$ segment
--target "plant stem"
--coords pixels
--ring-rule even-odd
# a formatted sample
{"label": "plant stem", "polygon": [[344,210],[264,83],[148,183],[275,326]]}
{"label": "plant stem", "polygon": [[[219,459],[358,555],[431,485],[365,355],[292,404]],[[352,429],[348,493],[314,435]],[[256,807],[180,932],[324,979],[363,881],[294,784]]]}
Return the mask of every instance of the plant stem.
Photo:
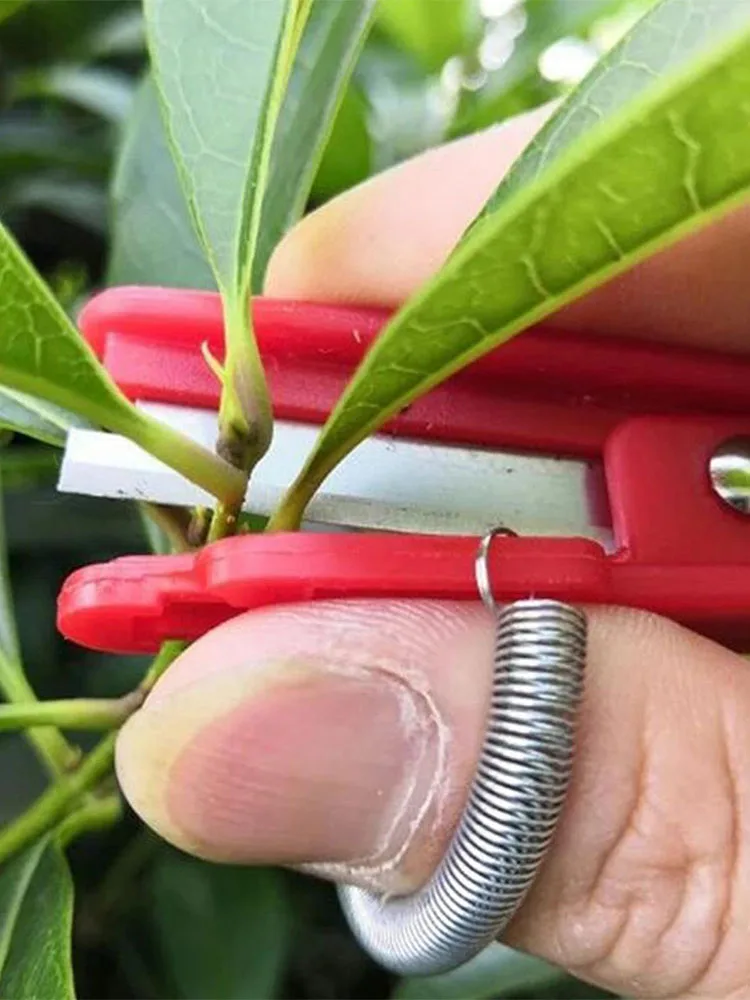
{"label": "plant stem", "polygon": [[65,816],[76,799],[95,785],[108,773],[113,764],[116,733],[112,732],[105,737],[71,774],[60,778],[37,799],[27,811],[0,831],[0,864],[17,852],[57,825]]}
{"label": "plant stem", "polygon": [[82,834],[111,827],[121,818],[123,810],[123,803],[119,793],[112,793],[100,798],[92,796],[89,800],[67,816],[58,826],[56,832],[56,837],[61,847],[65,847]]}
{"label": "plant stem", "polygon": [[26,703],[19,702],[0,706],[0,731],[14,731],[38,726],[43,727],[54,726],[64,729],[85,730],[92,731],[116,728],[142,703],[142,697],[130,695],[120,699],[75,699],[43,702],[33,701]]}
{"label": "plant stem", "polygon": [[158,680],[186,647],[187,643],[180,641],[164,642],[139,686],[138,691],[143,699],[150,692]]}
{"label": "plant stem", "polygon": [[273,513],[266,526],[266,531],[272,532],[287,531],[297,531],[300,527],[306,507],[314,492],[314,488],[306,489],[296,483],[285,494],[280,504]]}
{"label": "plant stem", "polygon": [[209,544],[224,538],[235,533],[236,528],[238,521],[238,512],[230,509],[223,505],[218,505],[212,518],[206,542]]}
{"label": "plant stem", "polygon": [[[80,749],[70,744],[60,732],[49,727],[40,729],[34,728],[29,729],[26,734],[49,773],[54,777],[65,774],[75,767],[81,756]],[[3,712],[16,705],[22,705],[27,709],[34,705],[40,704],[20,664],[11,664],[4,658],[0,658],[0,689],[9,703],[2,707]]]}
{"label": "plant stem", "polygon": [[139,411],[137,420],[130,418],[121,431],[154,456],[221,501],[226,504],[240,506],[245,497],[246,479],[243,473],[189,438]]}

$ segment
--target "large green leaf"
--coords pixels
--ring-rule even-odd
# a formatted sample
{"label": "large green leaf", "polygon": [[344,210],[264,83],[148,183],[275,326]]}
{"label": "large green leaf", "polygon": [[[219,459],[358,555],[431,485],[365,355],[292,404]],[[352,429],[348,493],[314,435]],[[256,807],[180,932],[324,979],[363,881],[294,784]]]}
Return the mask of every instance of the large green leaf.
{"label": "large green leaf", "polygon": [[500,187],[439,274],[398,313],[367,356],[326,425],[312,455],[272,526],[296,524],[309,498],[331,469],[359,442],[409,402],[463,366],[566,303],[743,200],[750,190],[750,4],[665,0],[638,23],[571,96]]}
{"label": "large green leaf", "polygon": [[191,480],[218,497],[233,502],[244,493],[244,482],[241,475],[218,458],[181,435],[136,410],[114,384],[59,304],[6,229],[0,227],[0,320],[3,332],[0,341],[0,385],[42,398],[87,420],[128,436]]}
{"label": "large green leaf", "polygon": [[402,979],[392,995],[392,1000],[485,1000],[528,993],[550,985],[561,979],[564,974],[559,970],[540,960],[498,944],[492,944],[464,966],[443,975],[413,979]]}
{"label": "large green leaf", "polygon": [[5,388],[0,388],[0,427],[28,436],[60,448],[64,447],[68,431],[75,426],[86,426],[85,422],[71,413],[41,399]]}
{"label": "large green leaf", "polygon": [[75,995],[72,971],[71,944],[73,885],[67,865],[61,851],[49,841],[43,839],[4,865],[0,875],[0,996],[14,1000],[73,1000]]}
{"label": "large green leaf", "polygon": [[127,424],[132,411],[131,406],[115,387],[50,291],[33,268],[7,230],[0,226],[0,323],[3,327],[0,342],[0,383],[12,389],[40,396],[93,422],[107,426]]}
{"label": "large green leaf", "polygon": [[277,996],[292,929],[291,916],[282,875],[272,870],[217,866],[169,852],[157,866],[153,879],[155,931],[170,978],[171,995],[190,1000],[270,1000]]}
{"label": "large green leaf", "polygon": [[216,283],[193,228],[164,129],[157,95],[151,80],[147,79],[141,87],[128,122],[113,183],[113,236],[108,272],[108,284],[153,284],[201,289],[215,289]]}
{"label": "large green leaf", "polygon": [[[272,164],[262,211],[262,219],[253,266],[253,287],[258,292],[271,253],[281,235],[302,215],[332,121],[368,27],[374,0],[316,0],[305,28],[279,118],[272,151]],[[130,117],[114,183],[114,236],[108,279],[111,284],[141,283],[212,289],[217,285],[198,243],[165,134],[152,84],[146,81]]]}
{"label": "large green leaf", "polygon": [[222,292],[233,295],[246,291],[260,216],[264,180],[277,107],[269,108],[271,91],[279,89],[275,79],[284,76],[289,52],[282,49],[293,32],[297,3],[288,0],[144,0],[152,65],[164,110],[168,134],[198,232]]}
{"label": "large green leaf", "polygon": [[272,417],[265,377],[255,341],[248,304],[254,257],[277,117],[311,0],[144,0],[152,68],[162,104],[169,139],[196,229],[222,295],[225,324],[225,362],[219,419],[220,431],[218,450],[236,466],[249,471],[269,447],[272,430]]}

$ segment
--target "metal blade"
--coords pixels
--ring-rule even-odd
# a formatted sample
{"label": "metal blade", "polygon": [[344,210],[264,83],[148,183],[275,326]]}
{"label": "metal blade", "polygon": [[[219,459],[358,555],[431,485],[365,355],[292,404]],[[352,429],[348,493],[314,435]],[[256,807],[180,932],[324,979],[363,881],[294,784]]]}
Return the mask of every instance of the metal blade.
{"label": "metal blade", "polygon": [[[593,467],[585,462],[423,442],[377,435],[364,442],[333,471],[309,506],[306,517],[309,524],[380,530],[450,534],[479,534],[502,524],[521,534],[585,536],[609,545],[611,531],[593,516],[590,498]],[[58,488],[63,492],[141,500],[180,506],[213,506],[214,499],[122,436],[73,429],[68,440]],[[272,446],[254,473],[245,510],[265,516],[271,513],[309,454],[321,428],[317,426],[277,421]],[[139,404],[142,409],[212,449],[217,435],[217,415],[210,411],[163,404]]]}

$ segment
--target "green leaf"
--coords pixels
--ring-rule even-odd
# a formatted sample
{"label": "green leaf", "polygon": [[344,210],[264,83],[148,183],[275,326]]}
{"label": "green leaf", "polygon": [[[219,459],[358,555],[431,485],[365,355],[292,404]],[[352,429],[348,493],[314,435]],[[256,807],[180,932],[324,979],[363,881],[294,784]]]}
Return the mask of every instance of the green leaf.
{"label": "green leaf", "polygon": [[290,940],[291,915],[282,874],[272,870],[217,866],[169,852],[159,863],[153,876],[154,916],[156,935],[171,982],[169,995],[191,1000],[270,1000],[277,996]]}
{"label": "green leaf", "polygon": [[276,121],[310,0],[146,0],[144,5],[152,68],[162,104],[169,139],[197,232],[215,276],[224,305],[226,358],[219,417],[220,431],[218,449],[234,465],[248,472],[266,451],[272,435],[272,417],[265,377],[255,341],[248,304],[254,259]]}
{"label": "green leaf", "polygon": [[[342,103],[346,86],[370,25],[376,0],[315,0],[303,34],[279,117],[273,145],[271,170],[262,210],[262,219],[254,265],[253,287],[257,292],[261,289],[268,260],[281,237],[302,216],[337,110]],[[361,157],[361,149],[347,150],[348,157]]]}
{"label": "green leaf", "polygon": [[157,95],[152,81],[147,79],[140,89],[128,121],[113,183],[113,238],[107,278],[110,285],[151,284],[213,290],[217,285],[195,234],[164,129]]}
{"label": "green leaf", "polygon": [[372,146],[367,123],[367,107],[361,92],[353,85],[349,85],[337,114],[311,190],[311,201],[317,205],[365,180],[371,174]]}
{"label": "green leaf", "polygon": [[131,78],[125,73],[105,67],[66,65],[48,67],[42,71],[33,71],[14,80],[14,97],[18,99],[39,98],[47,97],[71,104],[111,122],[118,124],[125,118],[131,107],[133,96],[133,84]]}
{"label": "green leaf", "polygon": [[132,408],[113,384],[54,297],[5,228],[0,226],[0,321],[3,333],[0,342],[0,383],[12,389],[40,396],[93,422],[108,426],[127,424]]}
{"label": "green leaf", "polygon": [[467,0],[380,0],[378,8],[378,27],[399,47],[414,55],[428,72],[438,71],[452,56],[462,53],[470,41],[470,21],[472,4]]}
{"label": "green leaf", "polygon": [[277,66],[285,37],[291,30],[296,4],[281,0],[144,0],[152,65],[167,124],[167,131],[196,226],[221,290],[234,296],[247,290],[263,191],[262,174],[276,109],[269,117],[269,95],[274,77],[285,70]]}
{"label": "green leaf", "polygon": [[331,469],[359,442],[405,405],[468,363],[575,298],[747,198],[750,187],[750,4],[665,0],[642,19],[569,98],[497,190],[439,274],[398,313],[366,357],[326,425],[312,455],[272,526],[296,523],[310,497]]}
{"label": "green leaf", "polygon": [[36,209],[48,212],[104,237],[107,229],[107,206],[105,193],[100,185],[84,179],[62,179],[51,176],[26,177],[3,191],[0,203],[6,218],[15,219],[15,213]]}
{"label": "green leaf", "polygon": [[[260,291],[267,262],[279,238],[302,214],[342,91],[351,71],[369,23],[373,0],[316,0],[305,28],[279,118],[272,153],[272,164],[262,212],[262,220],[253,268],[253,287]],[[180,287],[215,289],[216,282],[197,240],[167,140],[152,82],[145,81],[128,122],[113,187],[114,231],[108,278],[110,284],[158,284]]]}
{"label": "green leaf", "polygon": [[11,389],[41,397],[91,422],[126,435],[189,479],[223,500],[233,502],[244,493],[244,478],[217,457],[176,432],[139,412],[120,392],[7,230],[0,226],[0,321],[4,330],[0,343],[0,384]]}
{"label": "green leaf", "polygon": [[0,427],[28,436],[60,448],[64,447],[67,434],[72,427],[85,427],[87,423],[73,414],[39,398],[26,395],[8,388],[0,388]]}
{"label": "green leaf", "polygon": [[71,943],[73,884],[66,862],[60,850],[48,840],[42,840],[5,864],[0,874],[0,996],[20,1000],[39,1000],[44,997],[59,1000],[74,1000],[75,995],[72,970]]}
{"label": "green leaf", "polygon": [[110,18],[94,28],[86,40],[86,58],[91,59],[99,59],[113,57],[124,57],[140,56],[145,49],[146,43],[142,11],[138,8],[127,7],[124,9],[116,10]]}
{"label": "green leaf", "polygon": [[528,992],[549,986],[565,976],[561,971],[542,961],[499,944],[492,944],[467,964],[449,973],[436,976],[402,980],[392,995],[392,1000],[487,1000],[507,996],[516,996],[518,992]]}
{"label": "green leaf", "polygon": [[12,696],[20,685],[25,684],[25,677],[21,661],[20,647],[10,586],[10,578],[8,562],[3,497],[4,485],[0,480],[0,691],[7,697]]}

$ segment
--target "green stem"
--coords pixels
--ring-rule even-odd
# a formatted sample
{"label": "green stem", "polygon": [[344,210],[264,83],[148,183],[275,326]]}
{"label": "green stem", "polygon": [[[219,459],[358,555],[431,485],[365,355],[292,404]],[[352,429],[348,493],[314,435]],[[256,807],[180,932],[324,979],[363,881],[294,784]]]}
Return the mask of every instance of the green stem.
{"label": "green stem", "polygon": [[121,431],[151,454],[224,503],[240,507],[243,501],[246,487],[246,477],[237,469],[184,435],[138,411],[136,420],[131,416]]}
{"label": "green stem", "polygon": [[289,531],[297,531],[300,527],[306,507],[314,492],[314,487],[306,488],[307,484],[304,480],[300,480],[300,486],[296,482],[285,494],[280,504],[269,519],[266,530],[270,532]]}
{"label": "green stem", "polygon": [[228,507],[238,513],[250,473],[269,448],[272,434],[272,409],[264,371],[253,330],[251,310],[244,291],[234,294],[229,292],[223,293],[226,336],[226,354],[219,417],[219,439],[217,443],[218,454],[244,474],[245,483],[240,504],[227,503]]}
{"label": "green stem", "polygon": [[59,844],[63,848],[83,834],[111,827],[122,817],[123,809],[123,803],[119,793],[112,793],[104,797],[98,798],[92,796],[90,800],[68,815],[57,827],[56,836]]}
{"label": "green stem", "polygon": [[187,644],[181,641],[170,641],[163,644],[139,686],[138,691],[143,698],[150,692],[158,680],[171,665],[177,657],[186,648]]}
{"label": "green stem", "polygon": [[61,778],[38,798],[29,809],[0,832],[0,864],[17,852],[57,825],[66,815],[77,798],[97,784],[110,770],[113,764],[116,732],[107,735],[70,775]]}
{"label": "green stem", "polygon": [[[53,728],[46,727],[40,729],[32,728],[27,731],[26,735],[34,747],[40,759],[50,774],[55,777],[66,773],[76,766],[81,756],[80,750],[68,742],[63,735]],[[10,705],[2,706],[4,711],[15,705],[22,705],[28,709],[32,704],[40,705],[32,688],[26,677],[20,664],[13,664],[0,657],[0,689]]]}
{"label": "green stem", "polygon": [[121,699],[75,699],[43,702],[33,701],[26,703],[19,702],[0,706],[0,731],[14,731],[38,726],[43,727],[53,726],[64,729],[96,731],[117,728],[143,702],[141,697],[127,696]]}
{"label": "green stem", "polygon": [[218,505],[214,513],[206,541],[209,544],[224,538],[235,533],[239,515],[237,511],[230,509],[223,505]]}

